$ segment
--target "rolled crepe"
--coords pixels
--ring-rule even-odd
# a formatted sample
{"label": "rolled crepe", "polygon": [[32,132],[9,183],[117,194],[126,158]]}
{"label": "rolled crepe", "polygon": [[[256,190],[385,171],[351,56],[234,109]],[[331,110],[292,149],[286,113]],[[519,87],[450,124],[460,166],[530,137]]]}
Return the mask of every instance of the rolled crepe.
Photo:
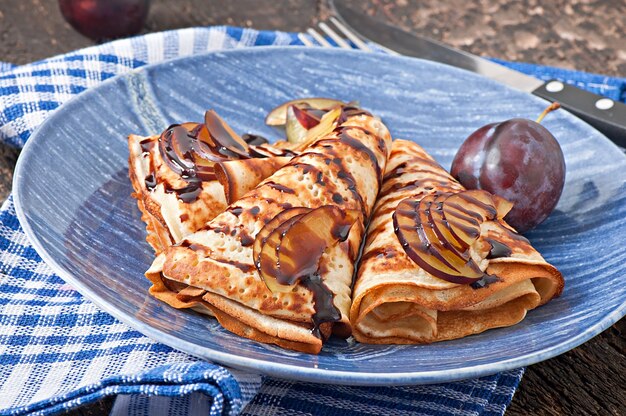
{"label": "rolled crepe", "polygon": [[292,157],[273,157],[269,158],[258,158],[226,161],[217,163],[215,167],[215,172],[217,179],[222,186],[227,203],[230,204],[243,197],[243,195],[258,185],[261,181],[270,176],[281,167],[290,161]]}
{"label": "rolled crepe", "polygon": [[[186,237],[182,242],[169,248],[159,255],[145,276],[154,283],[150,293],[175,307],[178,299],[173,299],[166,285],[183,284],[199,289],[188,304],[208,308],[217,318],[223,327],[243,337],[308,353],[319,353],[325,338],[332,332],[346,337],[351,332],[348,314],[351,301],[351,287],[354,265],[364,233],[364,221],[369,217],[377,195],[391,145],[389,132],[379,119],[364,112],[352,112],[342,126],[311,144],[304,152],[229,207],[199,231]],[[336,206],[345,211],[356,210],[359,219],[352,225],[345,241],[328,246],[320,258],[318,266],[319,282],[313,289],[299,281],[290,292],[271,292],[260,277],[253,260],[253,246],[256,236],[265,225],[283,211],[295,207],[316,208],[329,205]],[[338,313],[338,317],[320,323],[319,318],[330,309]]]}
{"label": "rolled crepe", "polygon": [[564,284],[562,276],[552,265],[548,264],[526,239],[501,220],[482,222],[479,239],[470,247],[472,258],[478,260],[482,270],[498,279],[482,287],[448,282],[429,273],[409,258],[395,233],[392,215],[399,203],[407,198],[420,200],[428,194],[461,192],[465,189],[415,143],[402,140],[394,140],[384,182],[371,221],[355,284],[350,315],[354,336],[359,342],[381,344],[402,344],[423,343],[460,338],[493,328],[513,325],[524,318],[527,311],[545,303],[561,293]]}
{"label": "rolled crepe", "polygon": [[146,239],[158,255],[167,247],[180,241],[186,236],[199,229],[216,216],[224,211],[228,204],[228,197],[232,194],[242,194],[253,188],[262,180],[270,175],[292,158],[283,155],[290,152],[274,146],[266,145],[254,146],[258,158],[227,160],[222,161],[224,171],[230,173],[229,177],[223,176],[221,183],[215,175],[210,175],[198,183],[190,183],[168,165],[164,160],[158,146],[159,135],[144,137],[131,134],[128,138],[129,152],[129,175],[134,191],[132,195],[137,199],[137,203],[142,215],[142,220],[146,223],[147,235]]}

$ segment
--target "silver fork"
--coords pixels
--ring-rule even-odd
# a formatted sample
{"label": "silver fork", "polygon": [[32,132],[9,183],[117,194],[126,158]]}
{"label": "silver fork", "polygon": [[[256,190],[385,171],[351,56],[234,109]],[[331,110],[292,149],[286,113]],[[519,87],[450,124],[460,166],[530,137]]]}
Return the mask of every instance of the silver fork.
{"label": "silver fork", "polygon": [[[320,22],[318,25],[319,30],[335,42],[340,48],[347,49],[353,49],[353,47],[347,42],[345,38],[351,41],[356,47],[358,49],[368,52],[372,52],[372,50],[360,37],[350,30],[341,22],[336,18],[331,16],[327,21]],[[314,28],[308,28],[306,32],[308,34],[319,44],[317,45],[302,33],[298,33],[298,38],[307,46],[319,46],[327,48],[335,48],[323,35]]]}

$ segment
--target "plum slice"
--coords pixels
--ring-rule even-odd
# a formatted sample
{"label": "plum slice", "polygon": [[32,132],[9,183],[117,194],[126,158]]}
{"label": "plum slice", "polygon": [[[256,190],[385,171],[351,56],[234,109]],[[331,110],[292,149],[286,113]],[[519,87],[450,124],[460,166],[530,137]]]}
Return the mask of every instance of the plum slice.
{"label": "plum slice", "polygon": [[423,198],[420,202],[409,199],[403,200],[398,206],[393,216],[395,232],[407,255],[417,264],[433,276],[454,283],[464,284],[473,282],[481,278],[484,274],[476,267],[469,265],[464,267],[462,258],[458,257],[454,252],[444,247],[437,238],[432,226],[427,220],[429,208],[432,203],[433,196]]}
{"label": "plum slice", "polygon": [[[329,110],[318,110],[310,108],[302,108],[297,105],[293,105],[289,107],[292,111],[294,116],[299,122],[301,126],[308,130],[320,123],[321,117]],[[288,114],[289,117],[289,111]]]}
{"label": "plum slice", "polygon": [[209,132],[217,153],[228,158],[249,158],[249,145],[236,133],[232,129],[214,110],[210,110],[205,113],[205,124],[208,131]]}
{"label": "plum slice", "polygon": [[268,277],[277,266],[277,262],[275,250],[280,242],[281,234],[283,230],[276,232],[280,226],[288,227],[288,221],[295,217],[304,215],[312,210],[310,208],[302,207],[297,207],[284,210],[277,215],[264,226],[259,232],[255,238],[253,246],[253,259],[260,276],[272,292],[286,292],[291,291],[292,287],[279,284],[274,277]]}
{"label": "plum slice", "polygon": [[278,255],[283,236],[290,226],[307,213],[302,213],[287,219],[278,225],[267,237],[261,245],[260,253],[258,256],[258,262],[254,265],[256,266],[260,276],[270,291],[274,293],[279,292],[290,292],[294,286],[293,284],[283,284],[284,279],[279,279],[279,264]]}
{"label": "plum slice", "polygon": [[281,280],[280,283],[291,285],[302,279],[315,274],[319,267],[319,261],[326,248],[332,246],[336,241],[346,241],[350,229],[358,217],[353,210],[345,211],[333,205],[326,205],[313,210],[301,217],[290,226],[282,237],[278,254],[278,270],[277,279]]}
{"label": "plum slice", "polygon": [[471,257],[470,248],[480,235],[480,224],[505,215],[510,206],[508,202],[497,198],[484,191],[465,191],[454,194],[427,195],[419,201],[409,198],[400,202],[393,215],[394,229],[399,241],[409,258],[433,276],[453,283],[464,284],[471,284],[485,277],[485,274]]}
{"label": "plum slice", "polygon": [[295,207],[286,209],[275,216],[273,219],[266,223],[256,236],[253,248],[253,257],[255,265],[260,262],[261,250],[270,234],[280,225],[291,218],[295,217],[297,215],[304,214],[310,211],[310,208],[302,207]]}
{"label": "plum slice", "polygon": [[444,202],[450,194],[444,193],[445,194],[438,195],[433,202],[430,209],[430,218],[432,222],[434,231],[440,241],[448,243],[457,250],[466,250],[468,246],[464,241],[458,238],[452,231],[448,222],[443,213],[443,204]]}
{"label": "plum slice", "polygon": [[337,126],[337,122],[341,114],[341,107],[336,107],[323,115],[318,125],[308,130],[305,137],[294,150],[301,151],[317,140],[331,133]]}
{"label": "plum slice", "polygon": [[315,125],[319,124],[320,120],[318,119],[316,124],[310,123],[303,114],[307,114],[302,110],[300,110],[296,105],[288,106],[285,130],[287,141],[291,143],[298,143],[305,140],[308,130]]}
{"label": "plum slice", "polygon": [[255,265],[261,277],[272,292],[289,292],[300,281],[316,274],[319,268],[319,262],[326,248],[340,241],[347,239],[350,228],[359,217],[358,211],[352,210],[342,210],[336,206],[327,205],[315,209],[301,208],[293,208],[287,213],[281,213],[266,225],[256,238],[253,253],[255,260]]}
{"label": "plum slice", "polygon": [[443,214],[449,225],[453,235],[468,247],[480,236],[480,224],[485,221],[495,218],[497,213],[490,194],[483,191],[466,191],[450,195],[444,202],[443,207]]}
{"label": "plum slice", "polygon": [[287,111],[290,106],[298,106],[302,108],[308,108],[316,110],[324,110],[332,108],[332,107],[345,105],[345,103],[339,100],[327,98],[315,97],[311,98],[305,98],[287,101],[271,110],[266,117],[265,123],[270,126],[284,126],[287,122]]}
{"label": "plum slice", "polygon": [[192,155],[193,149],[192,139],[189,135],[188,130],[182,126],[178,125],[172,125],[165,130],[158,139],[159,150],[163,159],[172,170],[183,177],[187,177],[194,176],[194,160]]}

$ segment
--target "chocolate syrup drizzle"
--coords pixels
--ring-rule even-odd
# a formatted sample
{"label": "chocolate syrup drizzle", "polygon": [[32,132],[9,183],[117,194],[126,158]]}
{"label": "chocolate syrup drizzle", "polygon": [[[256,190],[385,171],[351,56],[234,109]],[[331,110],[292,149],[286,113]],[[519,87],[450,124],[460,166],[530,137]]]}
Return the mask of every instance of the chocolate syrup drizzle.
{"label": "chocolate syrup drizzle", "polygon": [[[451,202],[445,202],[459,212],[455,215],[463,221],[458,225],[467,235],[474,235],[476,230],[462,224],[466,222],[477,225],[482,221],[482,216],[477,212],[457,203]],[[407,183],[394,183],[379,194],[379,198],[386,196],[394,192],[424,188],[426,184],[434,184],[431,179],[420,179]],[[384,176],[384,180],[395,178],[407,172],[429,172],[438,173],[429,169],[412,169],[408,162],[403,162]],[[494,240],[488,239],[492,247],[486,259],[502,257],[508,257],[511,253],[510,248],[505,245]],[[457,197],[486,211],[488,216],[495,217],[497,213],[493,207],[487,205],[475,198],[463,193],[458,193]],[[502,280],[497,276],[484,273],[480,279],[467,282],[474,290],[486,287],[493,283]],[[396,216],[397,208],[392,210],[393,216],[394,230],[403,248],[407,248],[409,243],[401,237]],[[404,210],[402,215],[417,215],[420,198],[416,195],[410,206],[410,211]],[[419,158],[420,164],[428,165],[438,170],[443,168],[435,162],[424,158]],[[439,253],[428,245],[425,249],[445,264],[451,266]],[[442,202],[428,204],[426,214],[431,220],[430,209],[442,210]],[[424,224],[420,223],[414,230],[420,235],[420,240],[424,242],[428,241],[423,229]],[[448,191],[453,181],[452,180],[439,182],[442,191]],[[440,214],[445,226],[449,220],[445,215]],[[444,247],[450,247],[450,243],[446,241],[440,241]],[[437,269],[426,270],[437,276]],[[436,196],[441,195],[448,192],[434,192]],[[463,283],[461,278],[455,283]],[[407,251],[408,256],[413,259],[412,255]],[[368,258],[374,255],[368,252]],[[426,192],[421,192],[422,198]],[[429,191],[433,189],[431,185]],[[466,252],[460,254],[467,254]]]}
{"label": "chocolate syrup drizzle", "polygon": [[[192,203],[196,201],[202,189],[202,182],[216,180],[213,163],[224,160],[233,160],[249,158],[264,158],[270,156],[284,156],[295,155],[293,151],[286,149],[266,149],[261,146],[267,144],[267,140],[261,136],[249,134],[244,135],[245,147],[233,137],[225,127],[224,123],[214,112],[208,112],[205,116],[205,124],[198,124],[190,129],[182,125],[174,124],[168,127],[160,136],[158,140],[159,152],[165,164],[188,184],[179,189],[168,183],[164,184],[165,193],[176,193],[178,199],[186,203]],[[157,183],[153,158],[151,156],[149,173],[145,179],[146,188],[151,191],[156,187]],[[147,139],[141,142],[143,154],[150,154],[155,144],[154,140]]]}
{"label": "chocolate syrup drizzle", "polygon": [[179,175],[181,179],[188,183],[183,188],[174,188],[169,183],[165,183],[165,192],[170,193],[175,193],[180,200],[186,203],[193,203],[197,198],[201,191],[202,182],[205,180],[213,180],[216,178],[212,166],[198,166],[196,157],[204,158],[206,160],[210,160],[207,156],[205,150],[200,148],[198,138],[191,133],[198,130],[195,129],[190,132],[184,127],[180,125],[172,125],[165,130],[158,139],[160,155],[166,164],[171,170]]}
{"label": "chocolate syrup drizzle", "polygon": [[[320,261],[327,242],[313,233],[306,242],[311,250],[297,248],[289,251],[289,256],[295,264],[299,266],[297,276],[290,275],[288,276],[281,272],[281,265],[278,260],[271,270],[263,269],[262,273],[276,276],[277,283],[289,285],[293,284],[298,280],[312,293],[315,311],[312,317],[313,324],[312,333],[316,337],[321,338],[320,326],[325,323],[340,321],[341,313],[334,304],[334,294],[324,283],[321,278]],[[335,242],[343,242],[347,240],[352,224],[336,222],[331,229],[331,235]],[[281,240],[276,248],[277,258],[282,246],[282,238],[286,235],[290,224],[287,224],[281,234]],[[299,217],[293,217],[285,222],[293,224]],[[268,263],[259,263],[257,267],[266,267]],[[319,256],[312,256],[311,252],[319,251]],[[279,227],[283,227],[282,223]]]}
{"label": "chocolate syrup drizzle", "polygon": [[260,145],[269,143],[269,141],[264,137],[263,136],[254,134],[247,133],[242,135],[242,139],[249,145]]}
{"label": "chocolate syrup drizzle", "polygon": [[491,248],[486,258],[489,259],[493,259],[507,257],[511,257],[512,251],[510,247],[498,241],[488,238],[483,239],[490,244]]}
{"label": "chocolate syrup drizzle", "polygon": [[148,191],[152,191],[156,187],[157,183],[154,172],[155,172],[154,161],[151,155],[151,152],[154,147],[155,143],[152,139],[148,138],[141,141],[140,145],[142,152],[142,157],[149,157],[149,174],[144,178],[145,186]]}
{"label": "chocolate syrup drizzle", "polygon": [[295,191],[287,186],[280,184],[277,183],[273,181],[266,181],[265,184],[266,185],[281,192],[291,194],[295,194]]}
{"label": "chocolate syrup drizzle", "polygon": [[[311,250],[300,249],[290,251],[294,263],[302,266],[297,274],[302,285],[312,293],[315,311],[312,318],[313,326],[311,332],[317,337],[321,338],[320,326],[325,323],[340,321],[341,313],[334,304],[334,295],[321,279],[320,263],[321,255],[315,259],[311,259]],[[349,134],[349,129],[359,129],[370,135],[368,131],[356,126],[349,126],[336,128],[337,138],[319,140],[315,146],[332,147],[324,144],[324,141],[340,141],[344,143],[367,156],[375,168],[379,187],[382,181],[382,174],[380,165],[373,151],[366,146],[359,140]],[[342,160],[336,153],[334,158],[323,159],[326,164],[335,163],[341,167],[337,175],[346,185],[363,213],[362,218],[366,218],[366,209],[364,201],[357,188],[357,183],[353,175],[343,168]],[[296,161],[290,165],[298,169],[304,174],[314,173],[317,183],[323,186],[330,186],[335,185],[326,181],[323,173],[316,166]],[[254,260],[254,268],[268,267],[272,270],[263,270],[264,274],[276,276],[276,280],[282,284],[291,284],[295,282],[284,281],[285,277],[280,271],[280,263],[262,264],[260,258]],[[352,225],[339,222],[333,225],[331,232],[334,241],[343,242],[347,240]],[[362,114],[370,114],[365,111],[351,107],[342,109],[339,124],[351,117]],[[283,185],[268,180],[267,185],[284,193],[294,194],[295,190]],[[255,239],[239,230],[242,246],[253,245]],[[328,244],[312,233],[309,242],[312,247],[321,247]],[[230,264],[244,271],[250,271],[251,265],[225,260],[215,259],[219,261]],[[227,209],[234,215],[239,216],[243,214],[244,208],[234,206]],[[201,246],[190,244],[185,240],[179,244],[194,250],[207,249]],[[214,231],[232,235],[236,231],[226,227],[212,229]],[[335,192],[332,197],[335,203],[339,204],[345,202],[342,195]],[[277,255],[280,252],[282,241],[289,227],[284,227],[280,242],[276,248]],[[257,215],[260,210],[254,206],[249,212],[253,215]],[[385,144],[384,140],[379,140],[377,144],[383,151]],[[292,208],[290,203],[278,204],[286,209]],[[272,199],[268,199],[267,203],[279,203]],[[185,164],[184,168],[190,171],[191,167]],[[172,155],[172,163],[178,162]],[[358,256],[360,253],[351,253],[351,256]],[[332,187],[327,190],[332,193]],[[187,173],[187,177],[194,176]]]}

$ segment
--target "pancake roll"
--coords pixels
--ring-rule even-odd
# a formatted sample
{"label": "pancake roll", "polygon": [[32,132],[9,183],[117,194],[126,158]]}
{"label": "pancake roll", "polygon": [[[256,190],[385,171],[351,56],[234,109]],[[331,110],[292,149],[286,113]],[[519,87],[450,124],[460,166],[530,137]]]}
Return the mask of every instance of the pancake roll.
{"label": "pancake roll", "polygon": [[[204,123],[187,123],[171,125],[159,135],[145,137],[131,134],[128,138],[129,156],[129,175],[133,189],[132,195],[136,200],[147,229],[147,241],[158,254],[171,245],[179,242],[186,236],[199,229],[216,216],[225,210],[232,195],[240,195],[251,189],[290,160],[295,153],[288,149],[289,143],[282,142],[272,145],[258,141],[256,136],[248,136],[250,143],[238,136],[212,111],[207,111]],[[236,176],[229,181],[225,179],[219,180],[216,171]]]}
{"label": "pancake roll", "polygon": [[298,148],[299,154],[252,190],[246,193],[204,226],[161,253],[145,275],[152,283],[151,294],[175,306],[178,300],[167,287],[182,285],[189,296],[185,300],[190,307],[206,309],[215,315],[224,328],[243,337],[303,352],[318,353],[331,333],[346,337],[352,333],[349,317],[352,279],[367,220],[372,212],[382,180],[391,146],[389,131],[378,118],[360,109],[345,107],[335,110],[336,121],[328,130]]}
{"label": "pancake roll", "polygon": [[402,344],[425,343],[460,338],[494,328],[513,325],[521,321],[529,310],[544,304],[561,293],[564,285],[563,277],[555,267],[545,261],[525,237],[520,235],[503,220],[511,204],[484,191],[467,191],[417,144],[403,140],[394,140],[382,187],[373,213],[355,283],[350,315],[354,338],[359,342],[379,344]]}

